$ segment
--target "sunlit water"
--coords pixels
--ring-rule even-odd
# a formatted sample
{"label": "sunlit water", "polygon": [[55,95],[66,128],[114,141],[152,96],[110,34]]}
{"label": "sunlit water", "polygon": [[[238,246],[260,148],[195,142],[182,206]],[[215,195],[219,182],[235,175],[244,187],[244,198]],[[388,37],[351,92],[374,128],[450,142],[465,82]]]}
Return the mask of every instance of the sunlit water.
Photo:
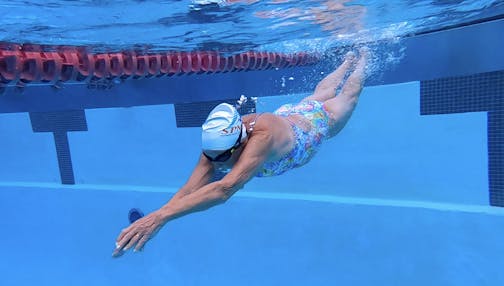
{"label": "sunlit water", "polygon": [[481,0],[477,1],[448,0],[422,1],[394,1],[302,0],[295,1],[283,0],[260,1],[256,0],[221,0],[145,1],[135,0],[40,1],[0,1],[0,8],[0,41],[57,45],[86,45],[98,50],[111,50],[137,48],[150,51],[172,49],[180,50],[209,49],[225,52],[236,52],[261,48],[289,50],[310,49],[322,50],[331,47],[383,39],[390,39],[431,29],[435,29],[493,16],[503,9],[504,1]]}

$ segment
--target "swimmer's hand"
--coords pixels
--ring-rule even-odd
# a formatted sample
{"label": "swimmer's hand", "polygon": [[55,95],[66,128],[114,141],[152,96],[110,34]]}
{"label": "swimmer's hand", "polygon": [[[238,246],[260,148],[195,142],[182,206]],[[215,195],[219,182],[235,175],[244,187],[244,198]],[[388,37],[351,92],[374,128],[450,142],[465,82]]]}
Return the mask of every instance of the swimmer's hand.
{"label": "swimmer's hand", "polygon": [[116,239],[116,247],[112,255],[114,257],[118,257],[123,255],[125,251],[126,251],[134,247],[134,251],[142,251],[145,245],[149,240],[155,236],[165,223],[165,221],[159,211],[155,211],[144,217],[139,219],[132,224],[128,227],[124,229]]}

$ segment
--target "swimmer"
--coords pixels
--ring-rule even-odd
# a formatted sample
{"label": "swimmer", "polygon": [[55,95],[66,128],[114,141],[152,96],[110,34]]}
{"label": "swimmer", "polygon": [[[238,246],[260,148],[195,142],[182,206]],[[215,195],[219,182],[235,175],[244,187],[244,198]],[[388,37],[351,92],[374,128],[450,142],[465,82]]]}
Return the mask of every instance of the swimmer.
{"label": "swimmer", "polygon": [[[204,210],[227,201],[230,197],[254,177],[274,176],[304,165],[310,161],[324,140],[332,137],[340,132],[349,120],[357,104],[363,85],[368,52],[366,48],[361,48],[358,60],[353,53],[348,53],[340,66],[318,83],[313,94],[305,98],[300,103],[283,105],[273,113],[258,113],[241,116],[233,106],[225,103],[219,105],[212,110],[202,126],[202,152],[193,173],[183,187],[161,208],[137,220],[122,231],[116,240],[116,248],[113,253],[114,258],[120,256],[127,250],[141,251],[145,245],[167,222],[191,213]],[[212,182],[212,177],[217,170],[229,170],[222,179]],[[351,70],[352,72],[344,82],[345,74]],[[339,95],[334,95],[341,85]]]}

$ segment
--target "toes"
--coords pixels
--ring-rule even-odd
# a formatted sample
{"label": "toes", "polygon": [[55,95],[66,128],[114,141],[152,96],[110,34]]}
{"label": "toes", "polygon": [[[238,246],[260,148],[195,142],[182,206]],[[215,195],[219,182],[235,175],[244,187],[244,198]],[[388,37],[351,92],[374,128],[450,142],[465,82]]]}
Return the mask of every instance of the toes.
{"label": "toes", "polygon": [[355,52],[351,51],[350,51],[346,53],[345,57],[345,61],[353,62],[355,60],[356,56]]}

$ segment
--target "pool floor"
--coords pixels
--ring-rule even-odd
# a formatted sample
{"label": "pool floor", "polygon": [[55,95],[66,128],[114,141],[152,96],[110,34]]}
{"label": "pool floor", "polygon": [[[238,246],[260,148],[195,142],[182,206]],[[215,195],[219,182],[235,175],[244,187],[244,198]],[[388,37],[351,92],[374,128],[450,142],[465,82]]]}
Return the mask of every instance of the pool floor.
{"label": "pool floor", "polygon": [[499,263],[504,252],[504,212],[500,209],[481,206],[463,206],[414,202],[407,202],[349,198],[306,196],[249,192],[241,194],[221,206],[168,223],[141,253],[128,253],[119,259],[111,258],[116,235],[128,224],[127,213],[131,207],[138,207],[147,212],[154,210],[168,200],[172,193],[153,188],[146,191],[137,191],[131,186],[126,190],[104,186],[84,186],[60,187],[42,184],[36,185],[5,183],[0,188],[0,205],[5,215],[0,224],[5,234],[1,237],[5,250],[0,259],[3,284],[8,285],[279,285],[323,285],[339,283],[346,285],[503,285],[504,277]]}

